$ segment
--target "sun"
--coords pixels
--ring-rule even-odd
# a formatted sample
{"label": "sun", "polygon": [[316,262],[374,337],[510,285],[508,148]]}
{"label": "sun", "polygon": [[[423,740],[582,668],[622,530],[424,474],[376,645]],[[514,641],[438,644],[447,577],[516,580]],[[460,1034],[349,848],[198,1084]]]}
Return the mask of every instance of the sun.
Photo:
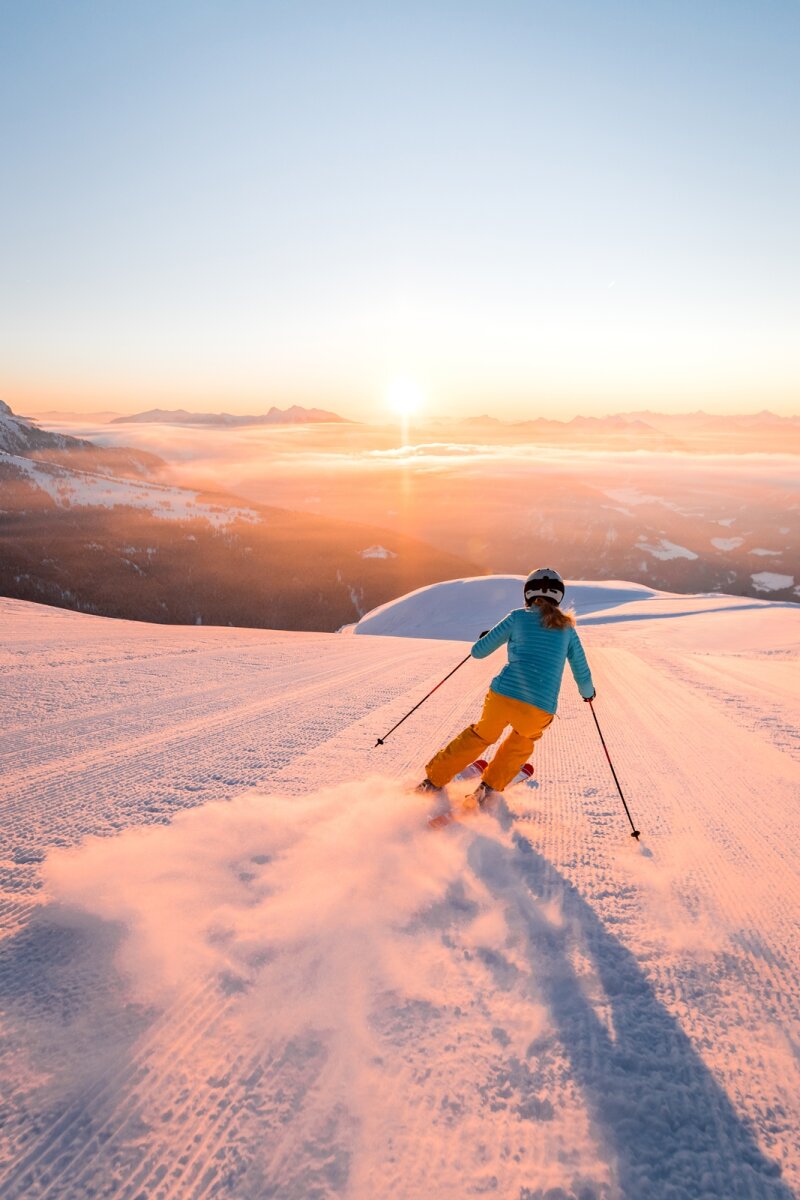
{"label": "sun", "polygon": [[425,404],[425,395],[421,387],[412,378],[399,376],[392,379],[386,391],[386,402],[389,408],[406,420],[418,411]]}

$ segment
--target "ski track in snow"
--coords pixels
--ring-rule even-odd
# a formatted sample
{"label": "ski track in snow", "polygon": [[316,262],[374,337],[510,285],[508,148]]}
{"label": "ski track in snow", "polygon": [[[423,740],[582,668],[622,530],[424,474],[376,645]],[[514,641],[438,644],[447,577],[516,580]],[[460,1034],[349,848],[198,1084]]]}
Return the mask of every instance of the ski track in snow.
{"label": "ski track in snow", "polygon": [[424,828],[425,805],[407,790],[434,749],[473,718],[502,656],[467,664],[378,750],[373,743],[463,656],[457,642],[137,625],[0,600],[4,713],[0,892],[0,1194],[6,1200],[202,1198],[299,1200],[495,1196],[517,1200],[789,1200],[800,1195],[800,935],[798,931],[798,762],[795,613],[785,617],[794,640],[773,653],[695,652],[674,619],[586,625],[583,636],[598,687],[597,713],[645,845],[633,843],[589,714],[567,675],[558,718],[536,751],[537,787],[509,792],[510,818],[481,815],[435,835]]}

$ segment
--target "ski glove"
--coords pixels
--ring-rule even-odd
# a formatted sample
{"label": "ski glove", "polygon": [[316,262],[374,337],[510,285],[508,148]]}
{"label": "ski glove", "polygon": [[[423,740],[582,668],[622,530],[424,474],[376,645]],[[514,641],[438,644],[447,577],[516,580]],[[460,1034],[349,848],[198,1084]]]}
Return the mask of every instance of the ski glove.
{"label": "ski glove", "polygon": [[593,701],[596,697],[597,694],[595,689],[590,697],[583,697],[584,702],[589,702]]}

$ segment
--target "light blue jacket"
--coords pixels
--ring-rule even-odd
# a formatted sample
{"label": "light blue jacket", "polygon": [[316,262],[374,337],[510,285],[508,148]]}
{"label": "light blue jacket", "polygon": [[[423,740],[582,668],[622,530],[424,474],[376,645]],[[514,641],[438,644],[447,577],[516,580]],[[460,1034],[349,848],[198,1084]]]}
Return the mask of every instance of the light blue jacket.
{"label": "light blue jacket", "polygon": [[471,655],[479,659],[486,657],[504,644],[508,643],[508,663],[492,681],[491,689],[499,694],[521,700],[551,713],[556,712],[564,665],[568,660],[580,693],[586,699],[593,695],[594,687],[586,656],[575,628],[547,629],[542,625],[539,607],[514,609],[472,646]]}

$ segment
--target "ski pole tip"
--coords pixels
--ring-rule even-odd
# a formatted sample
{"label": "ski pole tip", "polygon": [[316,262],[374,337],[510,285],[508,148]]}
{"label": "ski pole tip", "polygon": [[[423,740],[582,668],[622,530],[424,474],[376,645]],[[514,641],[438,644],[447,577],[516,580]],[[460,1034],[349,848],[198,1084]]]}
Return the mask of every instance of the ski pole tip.
{"label": "ski pole tip", "polygon": [[634,829],[632,833],[631,832],[631,837],[637,840],[638,841],[641,835],[640,836],[640,831]]}
{"label": "ski pole tip", "polygon": [[384,744],[384,739],[382,738],[378,738],[377,740],[374,748],[376,748]]}

